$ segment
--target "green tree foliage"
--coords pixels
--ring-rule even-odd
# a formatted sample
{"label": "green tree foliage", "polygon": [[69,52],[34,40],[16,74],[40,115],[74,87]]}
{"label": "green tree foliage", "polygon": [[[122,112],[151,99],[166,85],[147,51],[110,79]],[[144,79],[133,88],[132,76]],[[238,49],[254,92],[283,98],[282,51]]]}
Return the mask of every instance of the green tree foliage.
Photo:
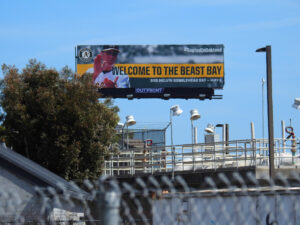
{"label": "green tree foliage", "polygon": [[1,83],[1,95],[0,102],[4,112],[2,116],[3,120],[2,138],[4,135],[7,146],[11,147],[17,152],[29,158],[68,180],[96,179],[101,173],[101,168],[103,161],[115,140],[115,128],[119,119],[117,114],[118,108],[114,106],[110,100],[99,102],[99,97],[96,88],[91,82],[91,78],[88,74],[78,78],[67,67],[63,68],[60,73],[53,69],[48,69],[42,64],[31,59],[25,69],[20,73],[15,67],[3,65],[2,69],[5,76]]}

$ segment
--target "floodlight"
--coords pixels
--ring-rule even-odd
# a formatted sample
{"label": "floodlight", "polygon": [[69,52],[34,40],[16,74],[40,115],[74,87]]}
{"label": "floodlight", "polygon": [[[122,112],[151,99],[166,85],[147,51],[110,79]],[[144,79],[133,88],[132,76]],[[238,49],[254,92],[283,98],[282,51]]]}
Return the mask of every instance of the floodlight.
{"label": "floodlight", "polygon": [[300,109],[300,98],[295,98],[294,100],[294,104],[291,106],[294,107],[296,109]]}
{"label": "floodlight", "polygon": [[214,126],[212,124],[208,124],[206,128],[205,127],[205,132],[210,133],[214,133]]}
{"label": "floodlight", "polygon": [[136,121],[135,121],[133,116],[131,115],[127,116],[126,117],[126,123],[124,123],[128,126],[131,126],[136,124]]}
{"label": "floodlight", "polygon": [[179,105],[175,105],[173,106],[169,109],[173,112],[173,116],[180,116],[178,115],[182,114],[183,110],[181,109],[180,109]]}
{"label": "floodlight", "polygon": [[192,120],[196,120],[200,118],[201,117],[200,114],[199,114],[197,109],[192,109],[190,112],[191,116],[190,119]]}

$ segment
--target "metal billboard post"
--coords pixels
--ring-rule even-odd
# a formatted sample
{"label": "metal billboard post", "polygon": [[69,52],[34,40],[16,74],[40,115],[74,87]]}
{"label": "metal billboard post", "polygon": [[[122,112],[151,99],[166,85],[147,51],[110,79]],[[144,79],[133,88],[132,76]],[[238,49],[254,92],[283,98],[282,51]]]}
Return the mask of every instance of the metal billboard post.
{"label": "metal billboard post", "polygon": [[271,46],[267,46],[256,50],[256,52],[266,52],[266,62],[267,82],[267,93],[268,113],[268,129],[269,149],[269,172],[270,178],[274,179],[275,177],[274,155],[274,138],[273,117],[273,109],[272,88],[272,75],[271,54]]}

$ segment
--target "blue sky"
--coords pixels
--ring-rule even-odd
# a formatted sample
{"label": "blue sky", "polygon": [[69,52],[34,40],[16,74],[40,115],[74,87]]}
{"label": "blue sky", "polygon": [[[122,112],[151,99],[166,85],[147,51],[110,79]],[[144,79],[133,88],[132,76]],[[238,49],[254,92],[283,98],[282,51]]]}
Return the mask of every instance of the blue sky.
{"label": "blue sky", "polygon": [[[181,116],[173,118],[175,144],[185,144],[191,142],[190,116],[189,111],[194,108],[198,110],[202,117],[194,123],[198,128],[198,141],[204,141],[203,131],[207,124],[228,123],[230,127],[230,140],[250,138],[250,121],[255,123],[256,138],[262,137],[262,78],[266,77],[266,61],[264,53],[255,53],[256,49],[268,45],[272,46],[273,92],[275,137],[281,137],[280,121],[284,119],[288,126],[291,118],[294,127],[296,136],[300,137],[300,111],[291,107],[295,97],[300,97],[299,89],[300,79],[300,13],[300,0],[294,0],[180,0],[153,0],[83,1],[75,0],[55,1],[22,0],[17,1],[0,1],[0,45],[1,49],[0,64],[16,65],[20,69],[24,67],[30,58],[35,58],[48,66],[60,70],[65,64],[75,70],[74,50],[76,45],[87,44],[225,44],[225,85],[223,90],[219,90],[215,93],[223,95],[223,100],[163,100],[155,99],[135,100],[117,99],[114,103],[119,106],[121,122],[125,121],[126,115],[133,115],[138,123],[165,123],[169,121],[169,108],[178,103],[184,112]],[[265,137],[267,137],[267,122],[265,105]],[[167,129],[167,144],[170,144],[170,130]],[[4,77],[1,71],[0,76]]]}

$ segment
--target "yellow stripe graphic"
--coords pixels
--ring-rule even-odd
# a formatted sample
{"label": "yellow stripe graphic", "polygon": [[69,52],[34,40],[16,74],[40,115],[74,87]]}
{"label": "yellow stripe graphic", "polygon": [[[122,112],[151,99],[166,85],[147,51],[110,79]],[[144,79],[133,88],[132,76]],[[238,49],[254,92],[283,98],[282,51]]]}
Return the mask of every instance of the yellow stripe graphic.
{"label": "yellow stripe graphic", "polygon": [[[112,73],[116,75],[127,75],[131,78],[224,78],[224,63],[217,63],[215,64],[115,64]],[[77,73],[82,74],[90,68],[93,68],[93,64],[77,64]]]}

